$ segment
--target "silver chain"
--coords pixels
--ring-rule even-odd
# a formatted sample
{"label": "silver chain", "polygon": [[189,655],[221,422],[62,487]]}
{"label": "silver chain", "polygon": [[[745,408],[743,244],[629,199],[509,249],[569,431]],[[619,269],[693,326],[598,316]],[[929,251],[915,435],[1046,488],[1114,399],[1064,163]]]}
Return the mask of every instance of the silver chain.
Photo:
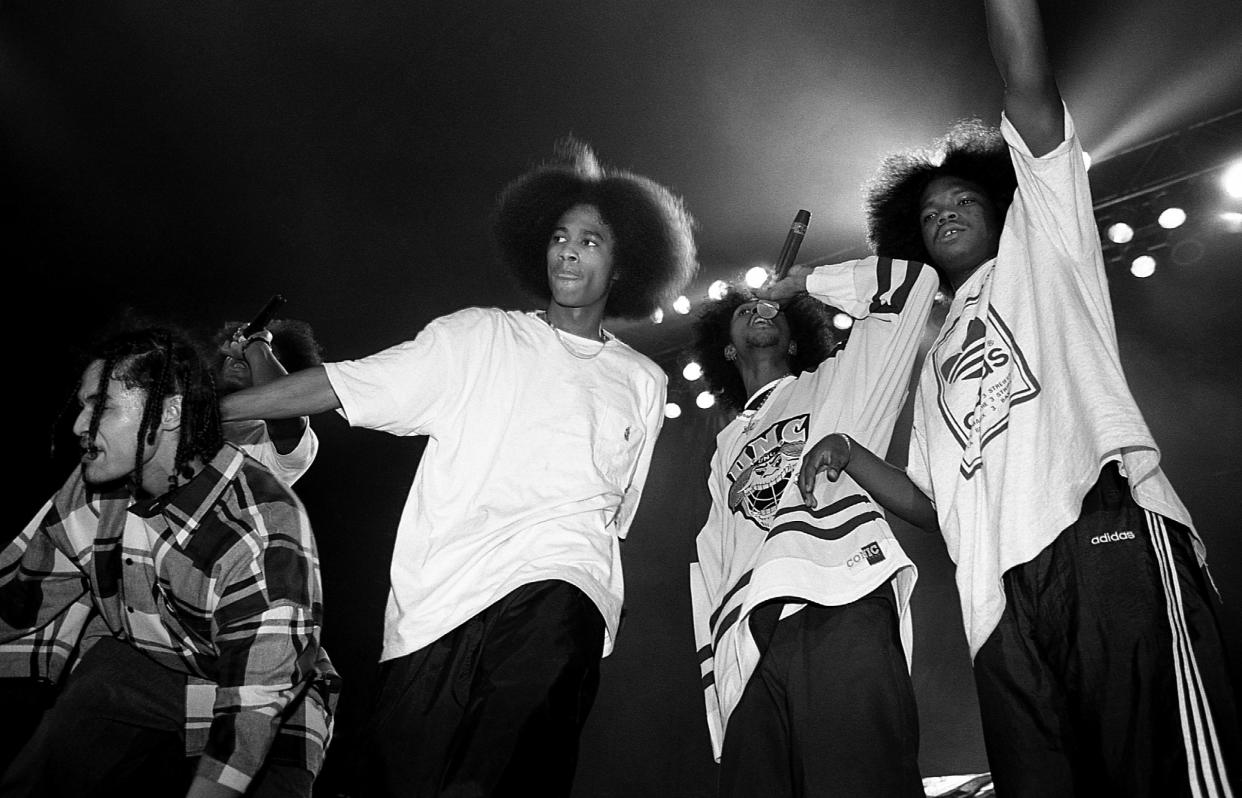
{"label": "silver chain", "polygon": [[569,354],[578,359],[585,360],[593,359],[599,356],[605,349],[609,340],[604,332],[602,327],[599,328],[599,335],[602,340],[599,349],[589,354],[582,354],[571,347],[564,339],[558,327],[548,318],[546,313],[541,313],[540,316],[553,330],[558,341],[561,345]]}

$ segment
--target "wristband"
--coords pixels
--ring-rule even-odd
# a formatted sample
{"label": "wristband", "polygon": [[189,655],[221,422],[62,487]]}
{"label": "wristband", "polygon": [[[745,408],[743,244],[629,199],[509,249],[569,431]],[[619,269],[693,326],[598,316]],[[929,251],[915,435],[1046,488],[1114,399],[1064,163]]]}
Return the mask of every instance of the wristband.
{"label": "wristband", "polygon": [[839,432],[834,434],[840,437],[846,444],[847,453],[846,462],[842,467],[844,468],[849,463],[852,458],[852,442],[848,435]]}

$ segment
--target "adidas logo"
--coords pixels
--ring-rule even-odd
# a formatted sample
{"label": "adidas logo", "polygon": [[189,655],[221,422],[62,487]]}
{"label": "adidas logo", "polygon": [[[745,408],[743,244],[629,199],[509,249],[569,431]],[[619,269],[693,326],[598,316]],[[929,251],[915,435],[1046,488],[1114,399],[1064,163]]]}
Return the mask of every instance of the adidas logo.
{"label": "adidas logo", "polygon": [[1096,536],[1089,540],[1092,545],[1135,539],[1135,532],[1126,530],[1124,531],[1117,531]]}

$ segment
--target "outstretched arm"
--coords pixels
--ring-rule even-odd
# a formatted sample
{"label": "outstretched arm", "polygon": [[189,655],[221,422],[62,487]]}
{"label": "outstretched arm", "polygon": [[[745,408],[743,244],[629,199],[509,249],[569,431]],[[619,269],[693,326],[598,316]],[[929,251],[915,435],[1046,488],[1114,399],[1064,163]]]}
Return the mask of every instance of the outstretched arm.
{"label": "outstretched arm", "polygon": [[341,407],[341,402],[331,384],[323,366],[316,366],[279,378],[266,384],[245,389],[224,397],[220,403],[223,420],[283,419],[292,418],[330,411]]}
{"label": "outstretched arm", "polygon": [[994,60],[1005,86],[1004,110],[1007,117],[1017,130],[1034,156],[1043,156],[1058,146],[1064,138],[1064,111],[1060,94],[1048,59],[1042,22],[1037,0],[985,0],[989,40]]}
{"label": "outstretched arm", "polygon": [[887,511],[920,528],[934,532],[939,530],[935,507],[902,470],[890,464],[863,446],[842,433],[831,433],[817,443],[803,459],[798,481],[799,490],[808,506],[815,507],[814,485],[820,471],[824,471],[829,481],[836,481],[842,472],[846,473]]}

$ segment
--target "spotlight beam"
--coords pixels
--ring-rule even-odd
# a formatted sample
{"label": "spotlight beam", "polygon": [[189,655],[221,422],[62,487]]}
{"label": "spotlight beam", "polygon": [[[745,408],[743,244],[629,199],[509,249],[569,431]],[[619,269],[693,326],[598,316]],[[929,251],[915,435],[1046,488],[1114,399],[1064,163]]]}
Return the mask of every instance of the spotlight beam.
{"label": "spotlight beam", "polygon": [[1225,168],[1230,161],[1227,160],[1213,166],[1182,174],[1141,187],[1122,195],[1115,195],[1094,204],[1093,209],[1097,213],[1102,210],[1147,194],[1162,190],[1173,186]]}

